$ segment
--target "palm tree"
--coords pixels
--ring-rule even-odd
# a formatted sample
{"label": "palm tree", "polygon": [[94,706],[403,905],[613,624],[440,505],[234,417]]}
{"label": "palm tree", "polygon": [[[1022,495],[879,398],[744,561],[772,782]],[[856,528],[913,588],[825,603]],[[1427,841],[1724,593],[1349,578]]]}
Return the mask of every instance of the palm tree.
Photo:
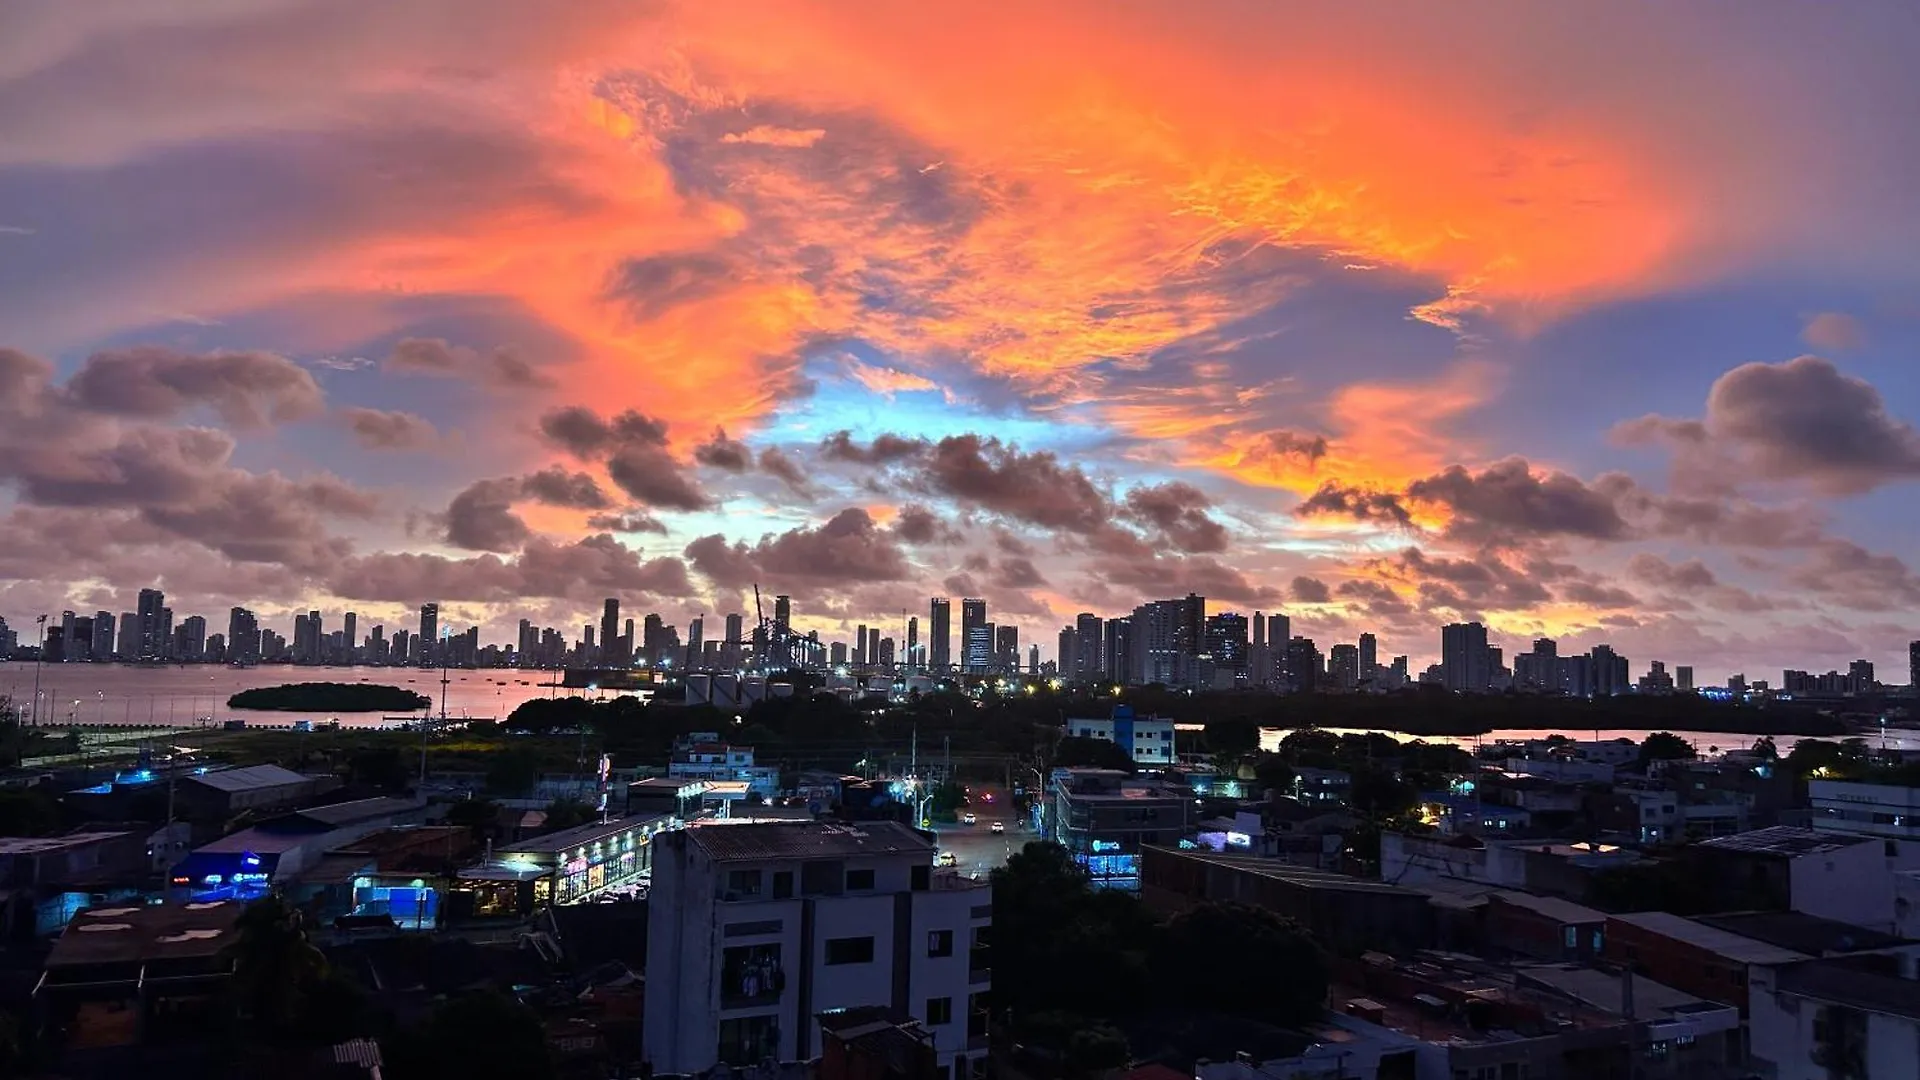
{"label": "palm tree", "polygon": [[225,950],[234,967],[233,985],[238,1003],[238,1014],[261,1028],[268,1037],[286,1033],[302,1019],[304,1006],[311,993],[327,976],[328,966],[323,953],[309,940],[303,914],[277,892],[250,903],[235,924],[236,938]]}

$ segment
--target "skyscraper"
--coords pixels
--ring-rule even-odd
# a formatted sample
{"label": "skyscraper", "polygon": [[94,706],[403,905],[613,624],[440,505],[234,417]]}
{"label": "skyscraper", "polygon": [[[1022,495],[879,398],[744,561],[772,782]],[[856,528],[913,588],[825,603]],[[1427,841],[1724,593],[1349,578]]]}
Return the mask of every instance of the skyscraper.
{"label": "skyscraper", "polygon": [[1920,697],[1920,640],[1910,642],[1909,651],[1909,693]]}
{"label": "skyscraper", "polygon": [[1075,626],[1069,625],[1061,628],[1058,635],[1058,675],[1064,679],[1073,680],[1079,677],[1077,672],[1079,651]]}
{"label": "skyscraper", "polygon": [[423,666],[432,666],[438,659],[438,651],[439,615],[437,603],[427,603],[420,606],[419,631],[414,643],[415,662]]}
{"label": "skyscraper", "polygon": [[859,624],[856,628],[853,647],[852,662],[856,667],[865,666],[871,662],[867,650],[868,635],[867,628],[864,624]]}
{"label": "skyscraper", "polygon": [[1599,644],[1594,647],[1590,653],[1594,694],[1598,696],[1614,696],[1628,693],[1631,689],[1628,659],[1618,655],[1608,644]]}
{"label": "skyscraper", "polygon": [[1332,647],[1328,655],[1327,678],[1333,688],[1348,691],[1356,689],[1360,681],[1361,662],[1359,649],[1355,646],[1343,643]]}
{"label": "skyscraper", "polygon": [[1694,676],[1694,670],[1692,666],[1681,665],[1675,669],[1677,688],[1681,693],[1689,693],[1695,691]]}
{"label": "skyscraper", "polygon": [[1257,610],[1253,615],[1251,627],[1251,642],[1249,648],[1249,683],[1257,687],[1265,687],[1270,683],[1272,670],[1271,652],[1268,645],[1267,632],[1267,617]]}
{"label": "skyscraper", "polygon": [[1105,654],[1102,672],[1105,679],[1117,685],[1129,685],[1135,682],[1135,673],[1133,668],[1132,629],[1131,620],[1123,617],[1106,620],[1103,630]]}
{"label": "skyscraper", "polygon": [[910,669],[918,667],[925,662],[919,651],[918,626],[917,616],[912,616],[907,619],[906,640],[906,663]]}
{"label": "skyscraper", "polygon": [[1002,672],[1017,674],[1019,670],[1020,659],[1017,627],[1010,624],[995,627],[995,666]]}
{"label": "skyscraper", "polygon": [[355,663],[358,646],[357,633],[357,613],[348,610],[343,617],[343,655],[338,659],[342,662],[350,664]]}
{"label": "skyscraper", "polygon": [[260,656],[260,637],[256,616],[250,610],[240,607],[233,607],[230,611],[227,635],[227,647],[229,656],[235,661],[246,662],[258,660]]}
{"label": "skyscraper", "polygon": [[964,651],[963,658],[964,671],[971,674],[983,673],[992,665],[992,633],[980,634],[988,625],[986,600],[976,598],[963,598],[962,603],[962,621],[961,632]]}
{"label": "skyscraper", "polygon": [[1363,633],[1358,639],[1358,681],[1363,682],[1373,682],[1377,677],[1377,639],[1373,633]]}
{"label": "skyscraper", "polygon": [[112,659],[115,641],[115,618],[112,613],[98,610],[93,618],[91,649],[91,658],[96,661],[104,662]]}
{"label": "skyscraper", "polygon": [[600,625],[599,638],[602,654],[602,663],[608,666],[625,666],[617,655],[618,649],[618,640],[621,634],[620,605],[618,598],[605,598],[603,605],[603,613]]}
{"label": "skyscraper", "polygon": [[697,659],[702,655],[705,646],[704,631],[704,616],[698,616],[690,620],[686,645],[688,656],[694,659],[689,663],[697,663]]}
{"label": "skyscraper", "polygon": [[1285,656],[1288,681],[1295,692],[1310,693],[1318,690],[1322,675],[1322,664],[1321,657],[1312,639],[1297,636],[1287,642]]}
{"label": "skyscraper", "polygon": [[[931,598],[930,607],[929,664],[933,671],[944,672],[951,670],[951,601],[947,597]],[[1915,646],[1920,649],[1920,642]]]}
{"label": "skyscraper", "polygon": [[774,621],[776,626],[790,631],[792,627],[792,619],[791,600],[790,596],[784,594],[775,596],[774,611]]}
{"label": "skyscraper", "polygon": [[[1074,629],[1077,648],[1077,654],[1072,660],[1071,678],[1084,682],[1095,682],[1102,677],[1105,666],[1104,644],[1102,634],[1103,622],[1097,615],[1090,613],[1080,613],[1076,618]],[[1063,676],[1068,674],[1069,658],[1063,655],[1060,659]]]}
{"label": "skyscraper", "polygon": [[207,641],[207,622],[202,616],[194,615],[188,617],[181,622],[177,636],[176,654],[179,659],[197,662],[205,658]]}
{"label": "skyscraper", "polygon": [[1450,691],[1479,693],[1487,691],[1492,684],[1486,627],[1478,622],[1449,624],[1442,628],[1441,684]]}
{"label": "skyscraper", "polygon": [[1248,619],[1236,613],[1224,612],[1207,618],[1205,622],[1205,651],[1211,660],[1216,676],[1223,674],[1230,675],[1235,683],[1244,680],[1248,669]]}
{"label": "skyscraper", "polygon": [[159,589],[141,589],[138,594],[139,643],[138,648],[138,659],[152,659],[160,656],[163,649],[160,633],[161,612],[165,602],[164,594]]}

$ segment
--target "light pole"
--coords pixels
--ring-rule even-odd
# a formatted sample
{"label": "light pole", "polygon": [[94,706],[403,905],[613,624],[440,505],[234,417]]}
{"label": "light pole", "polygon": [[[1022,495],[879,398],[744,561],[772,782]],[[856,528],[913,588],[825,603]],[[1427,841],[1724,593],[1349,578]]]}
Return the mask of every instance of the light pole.
{"label": "light pole", "polygon": [[41,667],[43,662],[46,645],[45,626],[48,620],[48,615],[42,614],[36,617],[36,625],[40,639],[36,650],[33,700],[31,726],[38,727],[38,706],[39,702]]}

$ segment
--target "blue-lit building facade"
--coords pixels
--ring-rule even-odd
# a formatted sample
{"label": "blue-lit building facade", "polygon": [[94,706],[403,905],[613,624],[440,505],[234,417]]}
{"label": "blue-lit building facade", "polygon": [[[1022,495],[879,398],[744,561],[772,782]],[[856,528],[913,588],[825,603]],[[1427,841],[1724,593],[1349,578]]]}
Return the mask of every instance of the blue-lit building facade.
{"label": "blue-lit building facade", "polygon": [[1136,717],[1130,706],[1121,705],[1114,708],[1110,717],[1103,719],[1076,718],[1065,720],[1065,734],[1069,737],[1097,739],[1115,744],[1135,763],[1144,767],[1164,768],[1176,762],[1174,721],[1150,717]]}
{"label": "blue-lit building facade", "polygon": [[1065,847],[1075,862],[1084,867],[1096,887],[1138,891],[1141,850],[1144,845],[1176,846],[1189,830],[1194,798],[1186,785],[1170,784],[1156,778],[1138,778],[1117,770],[1073,768],[1054,770],[1042,826],[1043,835]]}

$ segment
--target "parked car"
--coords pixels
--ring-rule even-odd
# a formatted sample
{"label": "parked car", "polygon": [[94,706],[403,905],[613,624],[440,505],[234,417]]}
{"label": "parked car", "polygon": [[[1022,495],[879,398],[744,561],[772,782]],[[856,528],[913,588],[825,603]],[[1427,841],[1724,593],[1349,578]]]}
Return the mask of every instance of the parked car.
{"label": "parked car", "polygon": [[977,824],[977,814],[969,812],[962,815],[961,820],[963,824],[971,826]]}

